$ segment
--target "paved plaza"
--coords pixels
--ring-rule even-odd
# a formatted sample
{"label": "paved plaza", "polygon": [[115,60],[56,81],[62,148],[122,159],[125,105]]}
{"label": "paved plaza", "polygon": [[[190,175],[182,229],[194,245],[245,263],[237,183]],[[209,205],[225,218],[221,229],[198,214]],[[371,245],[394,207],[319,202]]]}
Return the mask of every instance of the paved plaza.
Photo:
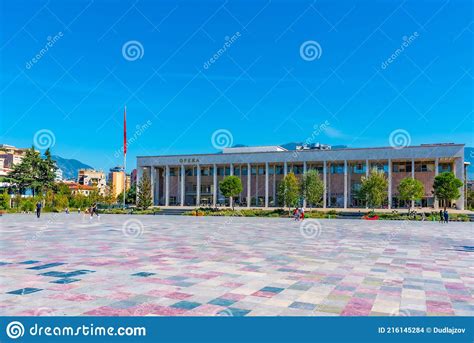
{"label": "paved plaza", "polygon": [[306,220],[303,225],[290,219],[270,218],[105,215],[91,219],[81,214],[45,214],[38,220],[32,215],[5,215],[0,218],[1,256],[0,315],[86,315],[141,316],[145,315],[198,316],[292,316],[445,315],[474,316],[474,251],[473,228],[471,223],[454,223],[346,220]]}

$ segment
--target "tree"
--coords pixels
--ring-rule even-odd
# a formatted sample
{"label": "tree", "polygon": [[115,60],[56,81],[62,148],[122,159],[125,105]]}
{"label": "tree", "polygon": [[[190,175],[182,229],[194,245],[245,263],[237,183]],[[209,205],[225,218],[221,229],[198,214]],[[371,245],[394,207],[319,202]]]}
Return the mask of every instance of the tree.
{"label": "tree", "polygon": [[140,179],[139,184],[139,190],[137,196],[137,206],[145,210],[146,209],[152,205],[151,190],[151,182],[149,177],[148,174],[144,173],[142,178]]}
{"label": "tree", "polygon": [[[127,190],[125,200],[126,204],[135,204],[136,202],[137,195],[136,192],[136,187],[137,186],[133,185]],[[124,201],[123,200],[123,192],[121,192],[117,197],[117,201],[120,202]]]}
{"label": "tree", "polygon": [[407,201],[410,201],[410,205],[409,208],[411,208],[411,203],[413,201],[420,200],[424,195],[425,189],[424,191],[424,186],[422,182],[416,179],[410,178],[412,177],[408,177],[401,180],[398,187],[399,199]]}
{"label": "tree", "polygon": [[[240,194],[243,190],[242,183],[239,177],[230,175],[232,176],[230,176],[225,177],[222,181],[219,182],[219,188],[224,197],[228,197],[231,199],[236,196]],[[232,201],[232,208],[234,211],[234,204]]]}
{"label": "tree", "polygon": [[0,210],[5,210],[10,208],[10,196],[6,190],[5,190],[1,193],[0,194]]}
{"label": "tree", "polygon": [[368,206],[374,209],[381,206],[387,197],[388,189],[388,181],[383,171],[380,171],[375,168],[371,170],[371,171],[368,177],[362,177],[361,182],[361,187],[359,193],[360,198],[365,200]]}
{"label": "tree", "polygon": [[12,170],[8,175],[8,177],[15,189],[22,193],[28,189],[32,189],[33,195],[52,189],[54,185],[55,173],[57,168],[55,163],[52,159],[49,149],[45,150],[44,159],[41,158],[40,153],[35,150],[33,145],[30,150],[28,149],[20,163],[14,165]]}
{"label": "tree", "polygon": [[435,197],[439,200],[444,201],[444,209],[446,209],[447,202],[458,199],[461,195],[459,188],[463,186],[463,182],[459,179],[455,177],[454,173],[450,172],[443,172],[435,177],[433,185],[434,193]]}
{"label": "tree", "polygon": [[310,170],[303,175],[303,179],[301,181],[301,194],[303,198],[307,200],[307,204],[314,205],[321,205],[323,199],[324,191],[324,184],[320,177],[318,170]]}
{"label": "tree", "polygon": [[283,202],[283,205],[288,207],[289,214],[292,207],[296,207],[298,203],[299,197],[299,187],[298,180],[294,173],[290,172],[284,177],[279,186],[278,195],[279,199]]}

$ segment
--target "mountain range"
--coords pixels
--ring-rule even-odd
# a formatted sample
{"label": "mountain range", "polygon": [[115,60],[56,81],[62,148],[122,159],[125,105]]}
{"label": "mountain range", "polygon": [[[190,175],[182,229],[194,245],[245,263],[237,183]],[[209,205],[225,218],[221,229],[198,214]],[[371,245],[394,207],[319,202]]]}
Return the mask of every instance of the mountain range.
{"label": "mountain range", "polygon": [[63,174],[63,179],[72,179],[76,180],[77,178],[79,168],[80,169],[92,169],[94,168],[90,166],[79,161],[75,159],[71,159],[63,158],[59,156],[53,154],[52,159],[56,161],[57,165],[58,168],[62,170]]}

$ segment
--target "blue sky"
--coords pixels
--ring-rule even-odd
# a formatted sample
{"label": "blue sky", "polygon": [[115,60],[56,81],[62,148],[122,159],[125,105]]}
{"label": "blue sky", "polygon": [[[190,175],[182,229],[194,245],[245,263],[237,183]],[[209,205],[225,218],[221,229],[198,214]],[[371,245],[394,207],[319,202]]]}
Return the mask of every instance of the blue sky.
{"label": "blue sky", "polygon": [[[320,1],[316,2],[300,1],[96,1],[1,1],[0,20],[0,143],[30,147],[36,134],[45,130],[54,136],[53,153],[66,158],[76,158],[97,168],[105,169],[121,164],[122,120],[123,105],[127,104],[129,137],[136,136],[129,146],[128,170],[135,166],[135,155],[150,155],[217,152],[211,141],[212,133],[222,128],[231,132],[233,144],[262,145],[304,141],[311,137],[323,143],[348,145],[353,147],[388,146],[390,134],[397,129],[407,130],[412,144],[443,142],[457,142],[472,146],[473,121],[472,104],[473,89],[472,50],[472,1]],[[317,41],[320,56],[312,60],[300,52],[300,47],[307,41]],[[143,48],[138,59],[122,54],[123,45],[137,40]],[[215,54],[220,56],[207,68],[203,67]],[[322,123],[328,123],[325,130],[314,132]],[[217,53],[227,41],[229,45],[223,53]],[[51,46],[41,53],[48,41]]]}

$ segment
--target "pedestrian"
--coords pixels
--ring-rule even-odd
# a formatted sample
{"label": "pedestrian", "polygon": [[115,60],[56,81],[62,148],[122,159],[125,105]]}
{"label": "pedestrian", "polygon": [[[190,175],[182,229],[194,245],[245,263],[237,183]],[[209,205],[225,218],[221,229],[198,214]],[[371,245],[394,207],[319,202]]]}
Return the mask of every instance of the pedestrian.
{"label": "pedestrian", "polygon": [[449,215],[447,210],[445,208],[444,213],[444,222],[447,223],[449,222]]}
{"label": "pedestrian", "polygon": [[295,221],[298,221],[299,219],[299,209],[297,208],[295,208],[293,212],[293,217]]}
{"label": "pedestrian", "polygon": [[301,206],[300,213],[300,220],[304,220],[305,216],[304,208],[302,207]]}
{"label": "pedestrian", "polygon": [[39,200],[36,204],[36,214],[37,218],[40,218],[42,205],[40,201]]}
{"label": "pedestrian", "polygon": [[70,208],[66,207],[65,212],[67,214],[69,214],[69,209]]}
{"label": "pedestrian", "polygon": [[92,218],[94,214],[96,214],[98,218],[99,216],[97,208],[97,203],[94,202],[92,206],[90,211],[91,217]]}
{"label": "pedestrian", "polygon": [[439,213],[439,223],[443,223],[444,221],[444,217],[443,210],[440,210]]}
{"label": "pedestrian", "polygon": [[79,214],[81,213],[81,209],[79,207],[77,211],[78,211],[78,215]]}

